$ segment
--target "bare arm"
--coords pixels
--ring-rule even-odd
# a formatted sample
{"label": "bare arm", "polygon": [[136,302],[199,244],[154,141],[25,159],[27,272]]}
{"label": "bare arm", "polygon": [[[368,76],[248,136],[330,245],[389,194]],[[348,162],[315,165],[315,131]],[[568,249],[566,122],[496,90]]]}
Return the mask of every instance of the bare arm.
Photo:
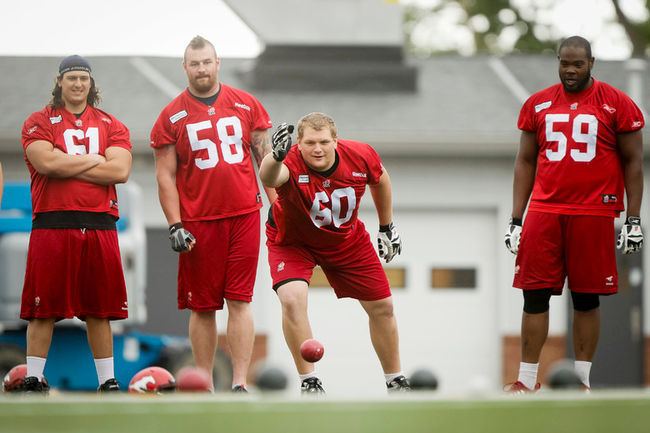
{"label": "bare arm", "polygon": [[627,198],[627,216],[640,216],[640,210],[643,192],[643,169],[642,134],[640,130],[634,132],[619,134],[617,137],[618,145],[624,171],[624,179]]}
{"label": "bare arm", "polygon": [[76,177],[82,180],[101,185],[111,185],[121,183],[125,183],[128,179],[131,170],[132,162],[132,157],[131,152],[123,148],[114,146],[107,148],[105,154],[106,162],[98,165],[82,173]]}
{"label": "bare arm", "polygon": [[86,155],[69,155],[57,149],[49,142],[42,140],[37,140],[28,145],[26,152],[27,159],[38,173],[45,176],[57,178],[65,178],[74,177],[95,167],[105,160],[103,156],[94,154]]}
{"label": "bare arm", "polygon": [[522,218],[533,188],[536,173],[536,169],[538,150],[536,136],[533,132],[522,131],[520,141],[519,150],[516,157],[514,169],[513,194],[513,198],[512,217],[520,219]]}
{"label": "bare arm", "polygon": [[262,160],[260,166],[259,175],[263,185],[267,188],[275,188],[279,187],[288,181],[290,175],[289,170],[282,161],[276,161],[270,152]]}
{"label": "bare arm", "polygon": [[[251,150],[258,167],[260,167],[265,156],[271,152],[271,147],[269,137],[268,130],[256,130],[251,132]],[[266,186],[263,181],[265,191],[270,204],[273,203],[277,198],[277,194],[273,188]]]}
{"label": "bare arm", "polygon": [[369,186],[371,193],[377,212],[379,223],[379,225],[384,226],[390,224],[392,221],[392,186],[390,178],[387,171],[384,169],[383,173],[380,178],[377,184]]}
{"label": "bare arm", "polygon": [[181,222],[180,209],[180,203],[178,191],[176,185],[177,158],[174,144],[160,148],[154,149],[154,153],[156,168],[156,177],[158,185],[158,190],[159,200],[169,226]]}

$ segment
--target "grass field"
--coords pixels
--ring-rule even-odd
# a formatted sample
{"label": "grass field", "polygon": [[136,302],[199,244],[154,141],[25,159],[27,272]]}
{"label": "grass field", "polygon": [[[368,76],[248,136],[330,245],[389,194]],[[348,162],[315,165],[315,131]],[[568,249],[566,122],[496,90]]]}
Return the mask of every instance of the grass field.
{"label": "grass field", "polygon": [[602,392],[588,395],[569,393],[550,393],[519,397],[497,396],[476,399],[439,397],[435,394],[420,394],[373,400],[288,399],[280,396],[250,395],[238,399],[230,395],[198,396],[191,395],[141,396],[122,395],[100,398],[95,395],[54,395],[47,398],[3,396],[0,400],[0,432],[24,433],[63,432],[103,433],[107,432],[130,433],[222,432],[305,433],[409,433],[413,432],[450,433],[650,433],[650,391],[621,392]]}

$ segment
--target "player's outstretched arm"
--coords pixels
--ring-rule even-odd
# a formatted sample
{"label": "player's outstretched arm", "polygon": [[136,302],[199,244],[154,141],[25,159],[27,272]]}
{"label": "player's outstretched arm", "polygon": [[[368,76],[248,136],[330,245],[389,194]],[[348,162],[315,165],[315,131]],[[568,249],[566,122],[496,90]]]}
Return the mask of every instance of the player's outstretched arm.
{"label": "player's outstretched arm", "polygon": [[50,142],[42,140],[37,140],[29,144],[26,150],[26,156],[29,162],[39,174],[50,177],[59,178],[68,178],[76,176],[89,170],[104,162],[105,158],[103,156],[94,154],[80,155],[69,155],[55,148]]}
{"label": "player's outstretched arm", "polygon": [[121,183],[125,183],[130,175],[132,163],[132,156],[130,151],[121,147],[114,146],[107,148],[105,154],[106,162],[98,165],[76,176],[78,178],[93,183],[103,185],[111,185]]}
{"label": "player's outstretched arm", "polygon": [[[268,130],[255,130],[251,132],[251,151],[258,167],[261,167],[261,164],[264,157],[271,152],[271,148]],[[264,185],[264,189],[270,204],[273,203],[277,198],[277,194],[274,189]]]}
{"label": "player's outstretched arm", "polygon": [[293,126],[286,123],[281,123],[272,136],[272,151],[265,155],[260,165],[260,169],[259,173],[260,179],[265,186],[271,188],[276,188],[282,185],[288,181],[290,174],[288,169],[282,162],[285,158],[292,144],[291,135],[293,131]]}

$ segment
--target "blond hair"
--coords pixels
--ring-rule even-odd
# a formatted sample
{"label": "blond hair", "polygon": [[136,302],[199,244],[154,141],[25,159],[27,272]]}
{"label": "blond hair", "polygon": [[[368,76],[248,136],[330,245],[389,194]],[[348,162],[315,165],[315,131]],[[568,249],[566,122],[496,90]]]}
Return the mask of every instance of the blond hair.
{"label": "blond hair", "polygon": [[313,112],[304,116],[298,121],[297,130],[297,137],[299,141],[303,136],[304,130],[306,127],[310,127],[315,130],[319,131],[329,127],[333,139],[337,139],[337,128],[333,118],[326,114],[318,112]]}

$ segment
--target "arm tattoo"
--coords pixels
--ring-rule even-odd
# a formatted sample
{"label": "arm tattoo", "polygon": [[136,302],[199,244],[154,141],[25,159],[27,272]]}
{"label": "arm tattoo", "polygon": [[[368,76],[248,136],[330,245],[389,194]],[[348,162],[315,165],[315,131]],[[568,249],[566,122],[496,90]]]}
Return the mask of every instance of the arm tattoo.
{"label": "arm tattoo", "polygon": [[251,149],[254,157],[259,167],[263,158],[267,154],[271,151],[270,141],[268,132],[265,130],[259,130],[251,132]]}

